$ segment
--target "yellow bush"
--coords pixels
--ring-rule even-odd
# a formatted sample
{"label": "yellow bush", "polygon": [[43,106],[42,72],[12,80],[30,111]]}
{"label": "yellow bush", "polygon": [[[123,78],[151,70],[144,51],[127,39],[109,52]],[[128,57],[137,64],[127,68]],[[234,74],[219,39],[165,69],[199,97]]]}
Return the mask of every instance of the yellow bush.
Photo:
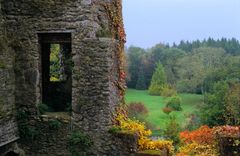
{"label": "yellow bush", "polygon": [[116,116],[116,120],[119,126],[122,130],[127,130],[133,132],[137,132],[139,136],[140,141],[141,140],[146,138],[152,134],[151,130],[146,130],[145,124],[137,120],[133,120],[128,118],[123,114],[122,113],[118,113],[117,118]]}
{"label": "yellow bush", "polygon": [[146,140],[142,140],[139,145],[139,149],[142,150],[161,150],[166,149],[171,153],[175,152],[174,151],[173,143],[172,141],[162,140],[155,140],[153,141],[149,139],[144,139]]}
{"label": "yellow bush", "polygon": [[125,130],[138,133],[139,138],[138,141],[138,146],[139,150],[161,150],[165,149],[172,153],[174,152],[173,141],[159,140],[152,141],[152,140],[148,138],[152,133],[151,130],[147,130],[144,123],[141,122],[137,120],[133,120],[128,118],[124,115],[124,113],[119,112],[116,117],[116,119],[115,119],[118,124],[118,125],[121,130]]}
{"label": "yellow bush", "polygon": [[179,152],[175,155],[178,156],[188,156],[192,155],[197,156],[218,156],[217,151],[214,145],[210,145],[204,144],[206,145],[201,145],[197,143],[189,143],[191,144],[187,144],[184,146],[180,147]]}

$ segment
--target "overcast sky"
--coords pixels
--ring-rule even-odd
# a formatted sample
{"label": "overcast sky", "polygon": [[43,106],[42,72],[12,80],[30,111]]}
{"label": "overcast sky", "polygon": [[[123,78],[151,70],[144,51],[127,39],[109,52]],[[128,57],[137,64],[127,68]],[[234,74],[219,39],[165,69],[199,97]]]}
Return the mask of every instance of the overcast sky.
{"label": "overcast sky", "polygon": [[127,46],[132,45],[148,48],[158,43],[168,43],[172,44],[174,42],[178,43],[181,40],[193,40],[206,38],[210,37],[217,38],[225,37],[230,38],[234,37],[240,40],[240,0],[123,0],[123,8],[124,22],[127,35]]}

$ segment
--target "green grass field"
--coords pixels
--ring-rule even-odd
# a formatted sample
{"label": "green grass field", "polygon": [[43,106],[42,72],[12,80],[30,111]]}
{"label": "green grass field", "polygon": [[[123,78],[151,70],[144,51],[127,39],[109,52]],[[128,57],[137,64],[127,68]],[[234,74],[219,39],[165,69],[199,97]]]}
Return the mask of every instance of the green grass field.
{"label": "green grass field", "polygon": [[[153,130],[161,129],[165,129],[166,122],[168,121],[169,117],[169,115],[165,114],[162,110],[163,107],[165,107],[165,103],[167,99],[160,96],[150,96],[147,91],[141,91],[132,89],[128,89],[125,96],[125,101],[126,99],[127,104],[131,102],[142,102],[147,108],[149,112],[148,117],[147,115],[146,121],[153,125],[155,127]],[[187,115],[193,113],[198,110],[198,105],[200,105],[201,104],[203,100],[203,96],[202,95],[190,94],[179,94],[179,95],[182,99],[182,106],[183,110],[178,112],[174,111],[175,112],[170,113],[170,115],[175,115],[177,120],[179,124],[183,127],[186,125],[187,121]]]}

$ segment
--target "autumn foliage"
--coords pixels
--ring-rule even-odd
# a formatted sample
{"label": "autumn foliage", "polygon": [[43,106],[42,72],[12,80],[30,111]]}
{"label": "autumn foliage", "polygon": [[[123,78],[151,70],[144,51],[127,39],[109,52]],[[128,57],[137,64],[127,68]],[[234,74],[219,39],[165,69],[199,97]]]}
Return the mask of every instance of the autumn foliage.
{"label": "autumn foliage", "polygon": [[128,116],[132,118],[133,117],[138,117],[136,116],[141,115],[145,116],[148,115],[148,110],[143,103],[139,102],[133,102],[129,104],[127,108],[128,114]]}
{"label": "autumn foliage", "polygon": [[180,152],[175,155],[177,156],[218,156],[217,151],[213,145],[203,145],[195,143],[189,143],[191,144],[187,144],[184,146],[180,147],[179,151]]}
{"label": "autumn foliage", "polygon": [[209,126],[202,126],[198,129],[193,131],[186,131],[180,132],[180,138],[183,142],[183,146],[181,146],[178,153],[177,152],[177,156],[187,156],[191,155],[200,156],[207,156],[205,155],[211,156],[215,156],[217,155],[217,151],[215,147],[215,140],[214,133],[213,129],[208,127]]}
{"label": "autumn foliage", "polygon": [[[180,137],[183,142],[183,144],[179,149],[179,153],[178,151],[177,156],[187,156],[191,155],[200,156],[216,156],[218,155],[217,146],[217,142],[218,138],[224,137],[233,138],[239,138],[240,136],[240,126],[232,126],[224,125],[226,126],[221,126],[210,128],[207,126],[203,126],[196,130],[190,132],[188,131],[184,131],[180,133]],[[233,147],[236,146],[236,142],[233,146],[232,144]]]}
{"label": "autumn foliage", "polygon": [[196,130],[191,132],[187,131],[180,132],[180,139],[186,143],[190,143],[207,144],[212,144],[214,140],[214,134],[213,129],[212,129],[207,126],[201,126],[200,128]]}
{"label": "autumn foliage", "polygon": [[138,134],[138,146],[139,150],[167,150],[169,154],[174,152],[173,142],[172,141],[164,140],[154,140],[149,139],[149,137],[152,133],[151,130],[147,130],[145,124],[137,120],[133,120],[128,118],[123,112],[124,111],[119,111],[115,119],[117,124],[116,126],[122,131],[133,132]]}
{"label": "autumn foliage", "polygon": [[224,125],[226,126],[222,126],[214,127],[214,134],[219,136],[226,137],[240,137],[240,126],[234,126]]}

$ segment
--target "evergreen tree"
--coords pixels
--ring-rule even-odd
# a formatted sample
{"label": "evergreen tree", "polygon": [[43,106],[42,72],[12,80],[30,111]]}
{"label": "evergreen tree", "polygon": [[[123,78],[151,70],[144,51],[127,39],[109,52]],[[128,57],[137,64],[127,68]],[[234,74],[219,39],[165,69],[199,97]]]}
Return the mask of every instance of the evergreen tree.
{"label": "evergreen tree", "polygon": [[143,69],[141,66],[138,73],[138,79],[136,85],[136,89],[139,90],[145,90],[147,88],[144,74]]}
{"label": "evergreen tree", "polygon": [[151,83],[149,89],[149,91],[148,89],[150,95],[160,95],[164,86],[166,85],[166,81],[167,81],[166,75],[164,69],[164,68],[160,62],[158,63],[157,64],[157,68],[156,68],[154,73],[152,77]]}

